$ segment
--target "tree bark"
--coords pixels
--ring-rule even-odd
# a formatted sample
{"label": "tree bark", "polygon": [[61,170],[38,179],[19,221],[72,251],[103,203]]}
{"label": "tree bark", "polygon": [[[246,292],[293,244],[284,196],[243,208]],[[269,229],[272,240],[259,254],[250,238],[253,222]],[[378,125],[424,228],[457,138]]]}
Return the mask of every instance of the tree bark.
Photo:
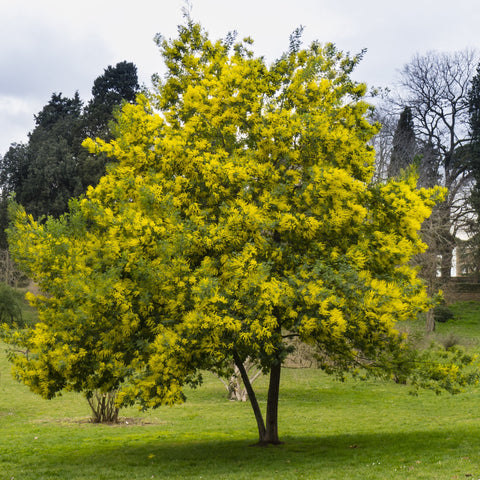
{"label": "tree bark", "polygon": [[442,253],[441,268],[441,279],[443,283],[448,283],[451,279],[451,272],[453,256],[453,251],[454,245],[446,245]]}
{"label": "tree bark", "polygon": [[243,363],[235,351],[233,355],[235,364],[239,370],[250,400],[257,423],[259,437],[258,446],[266,446],[270,444],[277,445],[283,443],[279,440],[278,431],[278,406],[280,385],[281,363],[280,361],[272,366],[270,372],[270,377],[267,400],[266,424],[264,421],[262,413],[260,408],[254,391]]}
{"label": "tree bark", "polygon": [[236,352],[234,352],[233,356],[235,364],[239,370],[244,384],[248,394],[250,401],[257,423],[259,438],[259,444],[261,444],[266,434],[266,430],[265,425],[259,404],[245,368],[241,360]]}
{"label": "tree bark", "polygon": [[435,322],[434,313],[433,309],[430,309],[430,310],[426,312],[426,333],[433,333],[435,330]]}
{"label": "tree bark", "polygon": [[266,426],[266,430],[264,438],[261,440],[261,444],[267,445],[268,444],[272,444],[276,445],[281,444],[278,434],[278,406],[280,382],[281,366],[281,362],[273,365],[270,371],[270,378],[267,401]]}
{"label": "tree bark", "polygon": [[92,421],[95,423],[117,423],[119,410],[115,405],[116,394],[115,390],[104,393],[97,391],[94,392],[91,397],[86,397],[92,411]]}

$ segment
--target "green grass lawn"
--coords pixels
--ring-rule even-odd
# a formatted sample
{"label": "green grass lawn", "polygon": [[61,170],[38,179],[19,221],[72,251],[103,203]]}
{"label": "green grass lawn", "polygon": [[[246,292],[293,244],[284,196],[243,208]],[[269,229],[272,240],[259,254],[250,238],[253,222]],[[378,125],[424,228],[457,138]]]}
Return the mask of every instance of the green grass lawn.
{"label": "green grass lawn", "polygon": [[[140,412],[133,408],[121,411],[122,424],[114,426],[88,423],[89,408],[82,396],[69,393],[50,401],[40,399],[11,378],[9,365],[2,346],[0,350],[0,480],[65,479],[294,479],[480,479],[480,388],[471,389],[457,396],[446,394],[439,396],[427,391],[411,397],[406,386],[376,381],[340,383],[317,370],[283,369],[279,427],[284,446],[263,448],[250,446],[256,441],[256,427],[250,405],[226,401],[224,387],[215,377],[207,375],[205,384],[197,390],[187,391],[188,403],[170,408],[166,407],[148,412]],[[454,305],[456,320],[438,326],[437,335],[448,335],[452,332],[471,346],[480,338],[480,305],[476,304]],[[255,383],[263,406],[265,402],[266,381]]]}

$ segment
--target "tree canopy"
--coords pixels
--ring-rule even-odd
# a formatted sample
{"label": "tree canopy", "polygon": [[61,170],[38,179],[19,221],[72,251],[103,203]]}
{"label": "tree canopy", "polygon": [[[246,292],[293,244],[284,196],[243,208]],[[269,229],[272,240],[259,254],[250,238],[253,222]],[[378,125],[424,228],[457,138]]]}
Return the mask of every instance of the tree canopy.
{"label": "tree canopy", "polygon": [[[242,373],[256,417],[260,443],[279,443],[277,420],[281,365],[294,346],[292,338],[315,346],[326,370],[333,374],[362,368],[374,374],[409,373],[409,347],[396,329],[397,322],[411,317],[430,305],[425,289],[408,261],[425,248],[417,232],[443,191],[439,189],[417,189],[415,175],[382,183],[373,183],[374,153],[368,142],[378,129],[367,120],[370,107],[363,99],[366,88],[349,77],[362,56],[347,56],[330,44],[313,43],[307,48],[300,48],[300,30],[292,34],[289,51],[270,65],[252,53],[250,39],[237,42],[232,34],[224,40],[212,41],[199,25],[188,19],[174,40],[157,39],[168,72],[164,79],[157,79],[153,92],[137,97],[137,104],[125,104],[117,119],[116,137],[110,142],[90,139],[84,143],[91,153],[105,153],[116,160],[96,187],[90,187],[85,197],[71,202],[68,214],[40,225],[18,205],[11,208],[15,226],[9,232],[12,254],[39,284],[43,294],[30,299],[39,310],[40,322],[22,340],[29,348],[29,356],[13,355],[17,375],[33,390],[48,398],[65,388],[85,392],[118,390],[118,404],[138,403],[146,408],[183,401],[183,386],[199,383],[202,370],[225,371],[232,360]],[[247,358],[255,361],[271,376],[265,420],[242,365]]]}
{"label": "tree canopy", "polygon": [[116,64],[115,67],[109,66],[105,69],[103,74],[95,79],[92,89],[92,98],[87,105],[85,111],[85,133],[89,136],[94,138],[98,136],[104,139],[110,139],[112,135],[109,125],[112,120],[113,112],[120,107],[123,102],[133,103],[139,91],[138,79],[136,66],[130,62],[123,61]]}

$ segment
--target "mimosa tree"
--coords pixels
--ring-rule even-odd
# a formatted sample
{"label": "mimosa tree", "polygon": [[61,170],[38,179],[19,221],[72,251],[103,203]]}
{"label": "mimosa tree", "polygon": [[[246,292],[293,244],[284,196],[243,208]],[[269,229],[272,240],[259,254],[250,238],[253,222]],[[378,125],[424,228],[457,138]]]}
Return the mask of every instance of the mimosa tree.
{"label": "mimosa tree", "polygon": [[[367,120],[370,107],[363,99],[366,88],[349,77],[360,58],[343,54],[330,44],[300,48],[300,31],[292,35],[289,51],[270,66],[250,50],[250,39],[235,44],[233,36],[213,43],[199,25],[188,20],[175,40],[158,40],[168,72],[149,96],[139,96],[136,105],[126,104],[117,119],[116,138],[109,143],[91,139],[84,144],[92,152],[103,152],[117,159],[95,189],[90,187],[85,198],[71,202],[69,215],[39,225],[19,207],[14,207],[10,243],[15,258],[35,278],[44,294],[31,299],[42,319],[26,340],[30,354],[13,358],[19,378],[46,398],[65,388],[86,392],[118,390],[118,405],[137,402],[146,408],[183,401],[183,386],[198,382],[202,370],[224,372],[232,360],[241,372],[255,413],[260,444],[278,443],[278,403],[282,363],[293,347],[292,337],[315,346],[328,373],[361,369],[388,376],[412,371],[412,351],[395,328],[398,322],[412,317],[430,305],[423,285],[408,261],[425,248],[417,232],[443,191],[417,189],[414,176],[381,184],[372,184],[374,153],[368,142],[378,129]],[[270,377],[265,420],[242,363],[248,358],[258,363]]]}

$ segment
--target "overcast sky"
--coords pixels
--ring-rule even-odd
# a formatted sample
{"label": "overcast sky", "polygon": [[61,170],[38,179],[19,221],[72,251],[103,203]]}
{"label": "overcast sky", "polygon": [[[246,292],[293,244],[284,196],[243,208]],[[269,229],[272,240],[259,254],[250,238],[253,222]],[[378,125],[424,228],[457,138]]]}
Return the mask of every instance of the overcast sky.
{"label": "overcast sky", "polygon": [[[71,97],[78,90],[82,99],[88,101],[93,82],[108,66],[124,60],[133,62],[137,67],[141,83],[149,86],[152,73],[162,72],[161,59],[153,39],[156,32],[168,37],[175,36],[177,25],[182,22],[183,0],[83,0],[79,2],[60,0],[0,0],[1,39],[0,62],[0,154],[4,154],[11,143],[25,141],[33,126],[33,117],[49,100],[53,92]],[[230,30],[237,30],[240,36],[251,36],[255,41],[255,52],[272,61],[288,48],[289,34],[303,24],[305,44],[317,38],[320,42],[334,42],[340,49],[356,53],[367,47],[367,53],[354,77],[373,86],[386,86],[394,83],[398,70],[417,53],[423,54],[430,50],[451,51],[480,47],[480,0],[236,0],[192,0],[192,14],[214,38],[224,37]]]}

